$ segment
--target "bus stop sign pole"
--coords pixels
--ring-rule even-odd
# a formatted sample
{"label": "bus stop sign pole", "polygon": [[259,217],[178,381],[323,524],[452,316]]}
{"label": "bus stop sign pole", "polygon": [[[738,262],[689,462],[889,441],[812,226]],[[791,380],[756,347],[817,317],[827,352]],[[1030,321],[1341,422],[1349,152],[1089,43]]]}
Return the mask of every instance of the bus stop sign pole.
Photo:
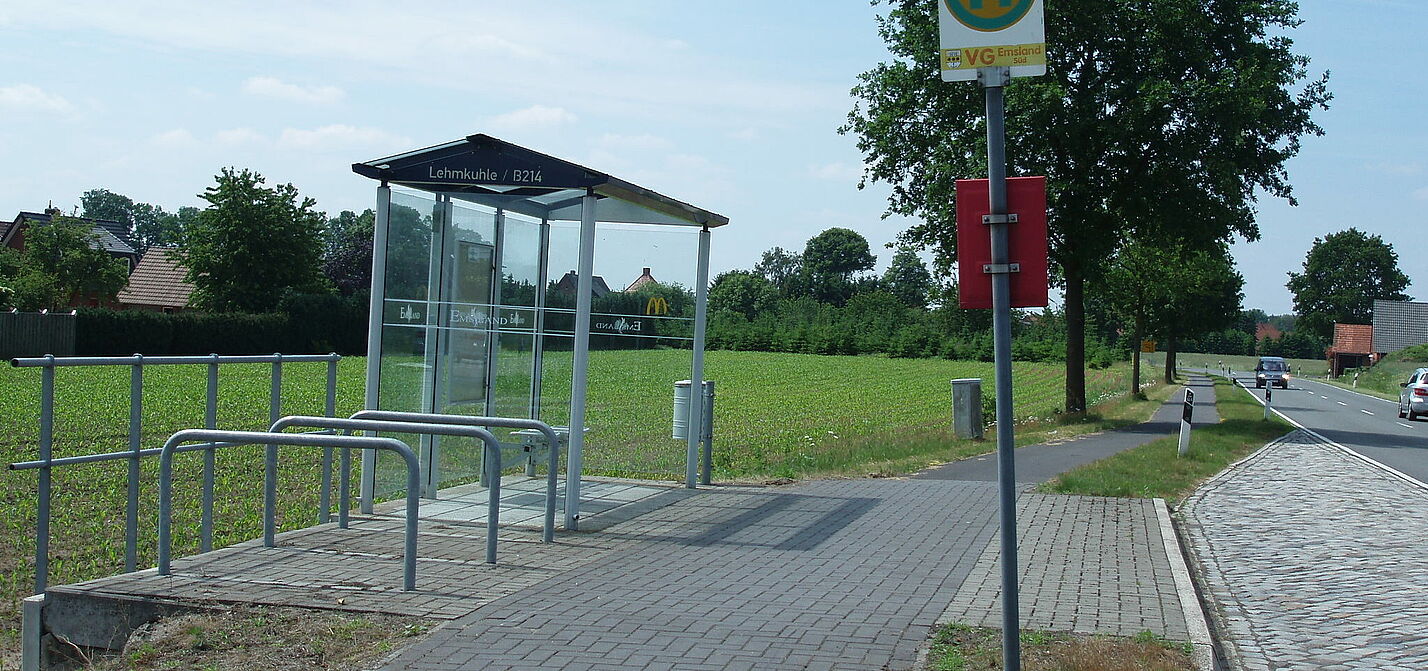
{"label": "bus stop sign pole", "polygon": [[1004,136],[1004,86],[1009,83],[1010,71],[1006,66],[979,69],[978,78],[985,90],[987,123],[989,214],[983,219],[989,230],[991,258],[984,271],[991,274],[992,287],[998,479],[1001,541],[1002,616],[1004,670],[1013,671],[1020,669],[1018,573],[1015,509],[1015,484],[1011,347],[1011,303],[1008,228],[1012,219],[1007,210],[1006,166]]}

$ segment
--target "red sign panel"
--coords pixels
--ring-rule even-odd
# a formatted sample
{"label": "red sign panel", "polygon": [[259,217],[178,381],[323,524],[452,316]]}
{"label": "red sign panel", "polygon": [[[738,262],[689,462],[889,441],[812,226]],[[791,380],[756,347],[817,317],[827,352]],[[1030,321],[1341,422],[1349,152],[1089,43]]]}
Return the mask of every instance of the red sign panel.
{"label": "red sign panel", "polygon": [[[1018,215],[1018,223],[1008,225],[1009,247],[1009,262],[1020,265],[1019,272],[1010,273],[1011,307],[1043,307],[1048,305],[1048,238],[1046,208],[1045,176],[1007,178],[1008,213]],[[957,180],[956,197],[959,299],[961,308],[992,308],[991,274],[984,272],[983,265],[991,262],[989,226],[982,223],[982,217],[990,213],[988,179]]]}

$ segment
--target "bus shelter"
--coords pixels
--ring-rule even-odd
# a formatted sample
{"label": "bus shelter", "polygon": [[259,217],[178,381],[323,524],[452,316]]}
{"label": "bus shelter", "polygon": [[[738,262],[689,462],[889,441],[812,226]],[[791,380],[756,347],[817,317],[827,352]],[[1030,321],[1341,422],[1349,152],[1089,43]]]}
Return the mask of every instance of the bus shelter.
{"label": "bus shelter", "polygon": [[[370,409],[539,419],[553,425],[570,427],[566,466],[565,527],[578,528],[581,476],[588,448],[622,454],[607,467],[623,475],[655,477],[678,470],[672,452],[684,457],[685,484],[693,488],[697,480],[697,430],[680,444],[671,444],[669,404],[671,382],[687,375],[697,390],[702,382],[710,233],[729,219],[604,173],[478,133],[453,142],[352,165],[355,173],[377,180],[365,406]],[[422,461],[422,496],[432,498],[444,483],[466,482],[479,477],[481,447],[455,439],[428,437],[414,445]],[[396,464],[369,450],[362,460],[360,493],[364,510],[377,498],[402,488]],[[689,426],[701,426],[701,403],[689,403]]]}

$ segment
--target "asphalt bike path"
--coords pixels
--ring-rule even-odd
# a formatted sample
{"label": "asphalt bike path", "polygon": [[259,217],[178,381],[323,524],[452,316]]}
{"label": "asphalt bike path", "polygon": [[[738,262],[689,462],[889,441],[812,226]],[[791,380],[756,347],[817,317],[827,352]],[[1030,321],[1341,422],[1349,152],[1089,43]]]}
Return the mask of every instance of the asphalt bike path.
{"label": "asphalt bike path", "polygon": [[[1016,481],[1020,483],[1039,483],[1047,481],[1062,473],[1178,432],[1182,413],[1184,394],[1178,391],[1157,410],[1149,421],[1133,426],[1018,448],[1015,452]],[[995,452],[954,462],[922,471],[913,477],[925,479],[995,482],[998,478]],[[1215,389],[1210,379],[1202,375],[1190,375],[1186,387],[1194,391],[1195,406],[1191,427],[1218,423],[1219,419],[1215,407]]]}

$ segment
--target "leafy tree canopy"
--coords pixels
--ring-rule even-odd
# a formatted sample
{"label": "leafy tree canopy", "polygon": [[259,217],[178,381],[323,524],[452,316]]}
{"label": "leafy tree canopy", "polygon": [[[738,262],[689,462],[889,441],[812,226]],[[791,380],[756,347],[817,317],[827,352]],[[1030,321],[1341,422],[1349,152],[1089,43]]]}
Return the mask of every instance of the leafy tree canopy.
{"label": "leafy tree canopy", "polygon": [[1398,266],[1398,256],[1391,245],[1380,237],[1351,228],[1315,239],[1304,261],[1302,273],[1291,273],[1286,287],[1293,293],[1298,328],[1325,339],[1332,338],[1333,323],[1367,324],[1372,322],[1372,308],[1374,299],[1402,301],[1412,299],[1403,291],[1410,281]]}
{"label": "leafy tree canopy", "polygon": [[369,208],[359,215],[349,211],[344,211],[328,221],[322,265],[323,272],[342,295],[350,295],[369,290],[370,286],[375,212]]}
{"label": "leafy tree canopy", "polygon": [[802,258],[800,254],[786,250],[780,247],[775,247],[763,253],[759,263],[753,268],[753,272],[765,278],[776,288],[781,292],[788,294],[793,278],[802,272]]}
{"label": "leafy tree canopy", "polygon": [[195,285],[192,303],[209,311],[271,312],[286,292],[321,293],[330,290],[320,270],[326,215],[313,209],[315,200],[301,197],[291,183],[265,187],[266,180],[254,171],[225,168],[200,197],[209,203],[193,223],[184,229],[178,241],[179,254],[188,270],[187,279]]}
{"label": "leafy tree canopy", "polygon": [[935,288],[932,276],[922,261],[911,248],[902,245],[895,253],[888,268],[883,274],[881,286],[886,291],[896,297],[906,305],[913,307],[925,307]]}
{"label": "leafy tree canopy", "polygon": [[747,271],[734,270],[722,273],[714,279],[708,294],[708,304],[711,311],[728,310],[738,313],[751,320],[755,318],[761,313],[772,309],[779,298],[778,289],[761,275]]}
{"label": "leafy tree canopy", "polygon": [[837,276],[847,279],[856,273],[873,269],[876,260],[865,237],[851,229],[834,227],[826,230],[814,236],[807,241],[802,257],[804,270],[814,275]]}
{"label": "leafy tree canopy", "polygon": [[189,210],[189,217],[198,212],[197,208],[181,208],[179,214],[166,213],[161,207],[132,200],[127,196],[100,188],[90,190],[81,195],[81,205],[84,217],[121,222],[126,226],[138,252],[142,255],[150,246],[173,243],[182,224],[185,210]]}
{"label": "leafy tree canopy", "polygon": [[88,224],[66,217],[55,217],[49,224],[33,225],[26,231],[25,250],[18,258],[18,267],[13,257],[0,265],[6,266],[5,272],[13,273],[13,304],[23,310],[60,309],[68,306],[76,299],[95,299],[101,302],[112,301],[128,280],[128,264],[98,247],[98,237]]}
{"label": "leafy tree canopy", "polygon": [[[1250,241],[1259,237],[1253,216],[1257,192],[1293,199],[1284,163],[1299,151],[1301,136],[1322,133],[1309,114],[1328,103],[1327,75],[1306,82],[1308,58],[1293,53],[1287,31],[1298,24],[1296,3],[1288,0],[1067,0],[1046,4],[1047,76],[1015,80],[1006,90],[1008,174],[1047,175],[1053,269],[1064,284],[1067,313],[1067,410],[1084,410],[1084,302],[1087,281],[1095,282],[1104,261],[1133,230],[1139,238],[1202,248],[1237,233]],[[841,131],[856,135],[867,166],[862,183],[881,181],[893,186],[888,211],[922,219],[901,235],[903,241],[935,250],[940,274],[955,262],[955,179],[986,176],[984,97],[977,85],[943,83],[939,76],[937,4],[920,0],[887,0],[890,9],[877,25],[894,58],[861,74],[853,93],[856,103]]]}

